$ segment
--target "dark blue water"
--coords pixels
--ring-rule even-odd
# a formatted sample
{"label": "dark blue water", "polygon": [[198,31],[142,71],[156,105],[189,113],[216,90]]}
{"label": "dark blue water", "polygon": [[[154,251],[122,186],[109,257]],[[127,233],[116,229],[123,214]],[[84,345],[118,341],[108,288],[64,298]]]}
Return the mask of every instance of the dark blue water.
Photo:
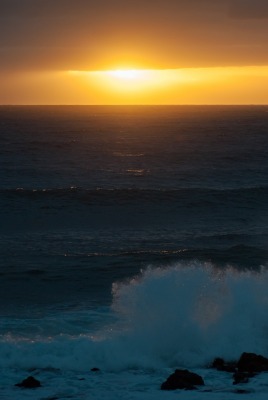
{"label": "dark blue water", "polygon": [[[43,399],[162,399],[160,384],[174,368],[198,368],[216,399],[234,399],[234,388],[227,374],[209,370],[207,366],[217,356],[230,360],[237,359],[244,350],[268,356],[268,270],[268,107],[222,107],[218,106],[146,107],[1,107],[0,112],[0,370],[1,374],[0,397],[9,400],[16,398]],[[14,385],[30,374],[42,381],[42,388],[27,393]],[[266,378],[257,377],[248,389],[267,399]],[[188,391],[187,400],[204,398],[198,391],[194,398]],[[100,367],[101,374],[89,373],[92,367]],[[170,400],[174,393],[166,393],[165,397]]]}
{"label": "dark blue water", "polygon": [[79,308],[111,303],[111,283],[133,276],[146,266],[166,266],[179,261],[201,260],[222,267],[230,264],[242,269],[256,269],[266,264],[268,232],[268,107],[207,107],[130,107],[0,107],[0,180],[1,260],[0,307],[3,314],[16,313],[18,309],[75,306]]}

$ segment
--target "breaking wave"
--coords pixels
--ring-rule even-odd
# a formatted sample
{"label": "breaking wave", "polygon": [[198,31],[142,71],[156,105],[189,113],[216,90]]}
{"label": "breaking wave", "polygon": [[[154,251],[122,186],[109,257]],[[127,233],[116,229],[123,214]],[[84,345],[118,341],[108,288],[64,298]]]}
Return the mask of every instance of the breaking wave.
{"label": "breaking wave", "polygon": [[267,290],[268,272],[263,266],[259,272],[246,271],[240,272],[230,267],[225,270],[219,270],[210,265],[195,262],[187,265],[178,264],[165,268],[149,268],[127,281],[113,284],[113,302],[111,306],[114,322],[103,315],[102,327],[92,334],[71,336],[68,332],[56,336],[39,339],[23,340],[6,335],[2,336],[0,346],[0,366],[5,367],[40,368],[66,368],[86,370],[92,367],[98,367],[105,370],[118,370],[134,368],[188,367],[208,365],[217,355],[230,360],[238,357],[244,351],[255,352],[268,355],[268,294]]}

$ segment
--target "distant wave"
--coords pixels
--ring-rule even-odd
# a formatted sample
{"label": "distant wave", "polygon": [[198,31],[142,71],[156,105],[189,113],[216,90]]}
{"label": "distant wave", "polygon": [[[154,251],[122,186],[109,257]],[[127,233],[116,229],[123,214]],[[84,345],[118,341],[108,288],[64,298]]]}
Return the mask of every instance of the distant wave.
{"label": "distant wave", "polygon": [[233,267],[239,270],[249,270],[260,271],[263,265],[268,265],[268,250],[260,247],[240,244],[231,247],[217,248],[166,248],[162,246],[160,249],[151,248],[143,249],[131,249],[112,251],[107,250],[90,252],[70,252],[65,254],[65,257],[75,258],[86,257],[92,258],[111,257],[138,258],[142,257],[145,260],[150,260],[156,265],[162,262],[168,263],[170,262],[179,260],[184,261],[197,260],[205,262],[211,261],[215,266],[227,268],[231,263]]}
{"label": "distant wave", "polygon": [[173,199],[184,200],[188,202],[190,206],[195,204],[200,205],[200,202],[208,202],[213,201],[221,203],[223,198],[227,200],[243,198],[247,200],[246,204],[240,206],[245,207],[250,206],[250,201],[259,201],[268,200],[268,186],[258,186],[256,187],[242,187],[238,189],[233,189],[229,188],[225,189],[197,188],[159,189],[124,188],[103,188],[87,189],[78,187],[46,188],[20,188],[0,189],[0,195],[5,196],[34,198],[51,197],[71,197],[83,200],[96,201],[102,201],[107,202],[115,200],[121,201],[140,200],[151,202],[168,200]]}

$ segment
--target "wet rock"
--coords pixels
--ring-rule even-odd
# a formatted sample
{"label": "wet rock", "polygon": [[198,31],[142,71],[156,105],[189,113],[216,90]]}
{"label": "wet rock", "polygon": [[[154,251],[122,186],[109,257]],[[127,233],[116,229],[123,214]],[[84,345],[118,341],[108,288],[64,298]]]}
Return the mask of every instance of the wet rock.
{"label": "wet rock", "polygon": [[251,390],[239,389],[235,389],[237,390],[233,391],[233,393],[242,394],[248,394],[253,392]]}
{"label": "wet rock", "polygon": [[51,397],[46,398],[46,400],[58,400],[59,398],[60,397],[53,396]]}
{"label": "wet rock", "polygon": [[30,389],[40,387],[41,385],[40,381],[31,376],[29,376],[21,382],[14,385],[16,386],[24,388],[26,388]]}
{"label": "wet rock", "polygon": [[254,373],[244,372],[238,371],[234,373],[233,377],[234,379],[233,384],[247,383],[249,382],[249,378],[254,377],[255,375]]}
{"label": "wet rock", "polygon": [[204,382],[202,377],[197,374],[194,373],[187,370],[182,370],[176,369],[174,373],[170,375],[167,379],[161,386],[161,390],[170,390],[181,389],[192,390],[197,388],[194,386],[204,385]]}
{"label": "wet rock", "polygon": [[254,353],[248,353],[244,352],[241,356],[237,364],[238,368],[239,371],[252,372],[259,372],[268,371],[268,359],[264,357],[261,355],[257,355]]}
{"label": "wet rock", "polygon": [[224,359],[220,358],[215,358],[211,366],[211,367],[216,369],[220,371],[223,371],[228,372],[235,373],[237,369],[237,363],[235,362],[226,362]]}

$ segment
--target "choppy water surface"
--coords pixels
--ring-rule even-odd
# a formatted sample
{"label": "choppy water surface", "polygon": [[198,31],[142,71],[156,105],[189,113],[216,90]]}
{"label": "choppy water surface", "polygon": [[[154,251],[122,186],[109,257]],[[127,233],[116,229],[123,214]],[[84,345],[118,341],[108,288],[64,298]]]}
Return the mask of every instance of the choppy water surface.
{"label": "choppy water surface", "polygon": [[[0,298],[1,326],[0,360],[4,375],[0,388],[6,399],[12,399],[19,394],[13,387],[13,381],[26,374],[29,368],[36,368],[36,374],[47,381],[52,379],[60,388],[57,393],[48,385],[39,398],[66,398],[67,394],[73,398],[132,398],[161,398],[159,383],[168,370],[177,367],[204,368],[214,356],[231,357],[245,351],[254,351],[267,355],[267,283],[268,157],[268,107],[190,107],[0,107],[0,252]],[[215,391],[220,390],[219,398],[230,398],[231,389],[225,380],[204,369],[204,373]],[[105,375],[91,375],[92,384],[88,383],[87,372],[94,366],[100,367]],[[265,396],[266,390],[259,380],[257,386],[256,396]],[[118,382],[128,381],[126,392]],[[111,390],[107,388],[104,379],[108,380]]]}

